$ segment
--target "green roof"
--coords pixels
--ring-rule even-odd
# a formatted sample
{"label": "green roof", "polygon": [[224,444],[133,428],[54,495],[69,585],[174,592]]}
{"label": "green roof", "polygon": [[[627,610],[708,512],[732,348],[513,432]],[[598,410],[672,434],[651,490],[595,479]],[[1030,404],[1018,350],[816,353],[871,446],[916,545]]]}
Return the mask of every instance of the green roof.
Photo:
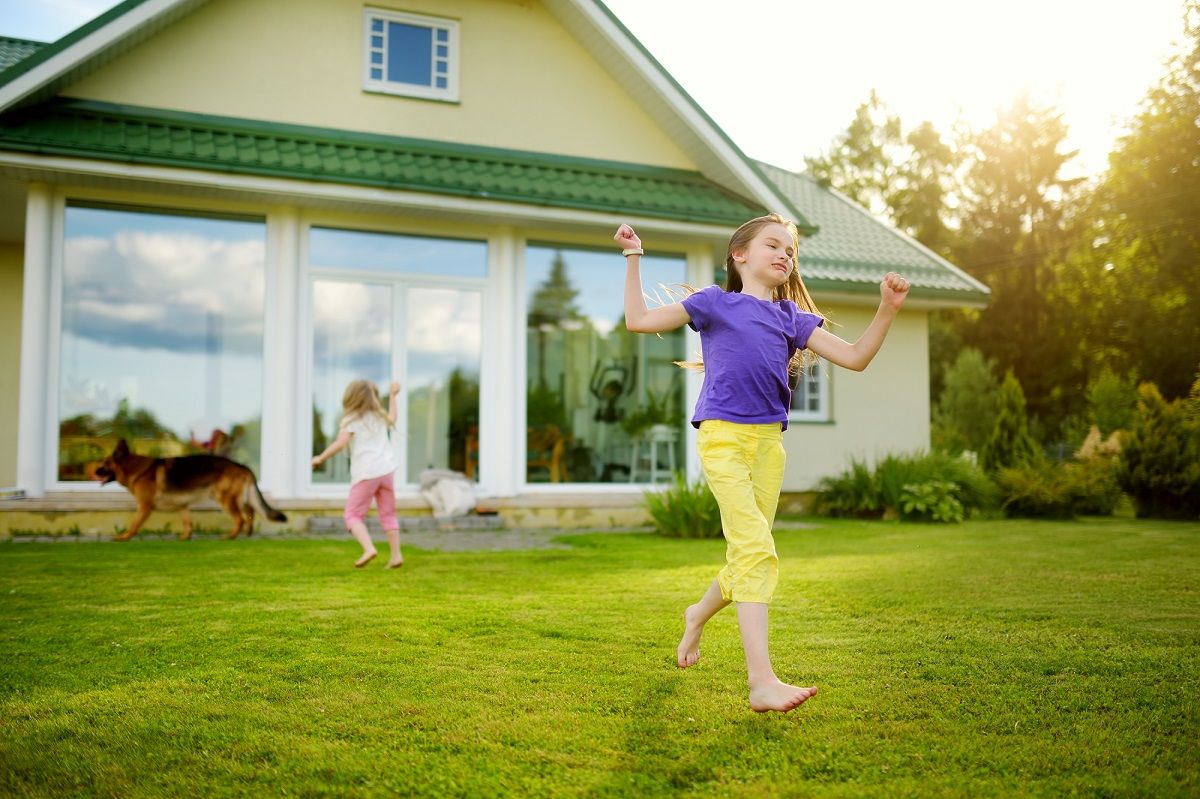
{"label": "green roof", "polygon": [[764,212],[758,203],[736,195],[692,171],[310,127],[168,111],[88,101],[59,99],[0,115],[0,149],[14,151],[358,185],[722,225],[737,225]]}
{"label": "green roof", "polygon": [[0,72],[5,70],[45,47],[45,43],[34,41],[0,36]]}
{"label": "green roof", "polygon": [[986,286],[838,192],[823,186],[810,176],[792,172],[760,162],[759,167],[819,228],[819,232],[801,241],[798,264],[806,284],[816,292],[824,289],[869,293],[877,292],[880,280],[889,271],[899,272],[911,282],[914,297],[960,300],[967,304],[983,304],[991,294]]}

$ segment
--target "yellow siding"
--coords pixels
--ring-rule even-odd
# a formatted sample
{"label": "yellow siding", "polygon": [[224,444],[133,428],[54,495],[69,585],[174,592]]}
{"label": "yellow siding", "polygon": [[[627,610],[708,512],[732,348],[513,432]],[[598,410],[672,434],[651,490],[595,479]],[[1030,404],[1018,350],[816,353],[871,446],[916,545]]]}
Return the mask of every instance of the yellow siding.
{"label": "yellow siding", "polygon": [[15,486],[16,478],[18,406],[19,395],[18,376],[20,372],[21,313],[23,286],[23,244],[0,244],[0,487]]}
{"label": "yellow siding", "polygon": [[[885,343],[873,362],[861,373],[829,365],[831,423],[792,423],[785,437],[788,459],[783,490],[795,492],[811,490],[822,476],[843,472],[851,456],[872,463],[888,454],[928,449],[930,437],[929,420],[928,313],[903,310],[895,321]],[[838,324],[831,332],[853,342],[874,318],[874,308],[834,306],[826,310]]]}
{"label": "yellow siding", "polygon": [[363,2],[346,0],[215,0],[63,92],[67,96],[192,112],[239,117],[691,169],[695,165],[539,3],[508,0],[412,0],[378,5],[391,9],[460,20],[460,102],[454,104],[363,92]]}

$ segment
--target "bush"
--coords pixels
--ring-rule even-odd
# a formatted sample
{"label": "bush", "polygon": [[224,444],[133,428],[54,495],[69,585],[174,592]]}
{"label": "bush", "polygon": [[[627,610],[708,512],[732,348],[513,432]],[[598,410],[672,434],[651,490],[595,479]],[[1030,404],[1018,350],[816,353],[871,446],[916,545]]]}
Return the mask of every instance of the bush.
{"label": "bush", "polygon": [[723,534],[719,507],[711,490],[702,479],[689,485],[683,472],[678,470],[674,475],[672,486],[665,491],[647,491],[644,496],[644,504],[660,534],[668,537],[687,538],[719,538]]}
{"label": "bush", "polygon": [[1028,430],[1025,399],[1019,382],[1010,369],[1006,375],[999,391],[995,421],[991,435],[980,451],[981,465],[989,472],[1004,468],[1017,467],[1038,462],[1042,454]]}
{"label": "bush", "polygon": [[839,476],[823,478],[818,487],[819,494],[814,506],[817,513],[838,517],[878,518],[884,513],[878,485],[870,467],[865,463],[851,458],[850,468]]}
{"label": "bush", "polygon": [[1117,476],[1121,487],[1133,497],[1138,517],[1200,519],[1200,378],[1187,399],[1166,402],[1154,384],[1146,383],[1138,388],[1138,405],[1129,434],[1123,438]]}
{"label": "bush", "polygon": [[1070,519],[1077,515],[1111,515],[1122,496],[1116,477],[1116,463],[1112,459],[1098,456],[1087,460],[1058,464],[1044,462],[1003,469],[997,473],[996,482],[1003,496],[1002,509],[1008,517]]}
{"label": "bush", "polygon": [[994,372],[994,363],[985,359],[979,350],[969,347],[960,351],[953,364],[946,372],[944,384],[933,413],[933,434],[938,449],[956,454],[964,449],[978,452],[992,433],[992,422],[995,417],[999,385]]}
{"label": "bush", "polygon": [[956,484],[943,481],[932,481],[924,483],[905,485],[901,497],[901,510],[904,517],[915,520],[951,523],[961,523],[964,519],[964,508],[957,496],[959,488]]}
{"label": "bush", "polygon": [[816,504],[817,511],[828,515],[878,518],[887,515],[930,521],[959,521],[973,510],[984,510],[995,506],[996,490],[990,479],[968,460],[943,453],[889,455],[879,462],[873,472],[864,462],[853,460],[846,473],[823,479],[818,488],[821,493]]}

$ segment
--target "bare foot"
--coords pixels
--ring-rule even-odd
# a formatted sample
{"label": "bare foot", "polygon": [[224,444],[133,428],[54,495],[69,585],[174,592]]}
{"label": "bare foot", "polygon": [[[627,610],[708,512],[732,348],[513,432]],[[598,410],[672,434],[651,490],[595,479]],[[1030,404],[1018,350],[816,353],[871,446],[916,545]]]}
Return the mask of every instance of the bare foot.
{"label": "bare foot", "polygon": [[377,551],[373,550],[368,553],[364,553],[354,564],[355,568],[362,568],[377,556]]}
{"label": "bare foot", "polygon": [[677,664],[680,669],[687,668],[696,664],[700,658],[699,644],[704,625],[698,616],[698,612],[695,605],[688,607],[685,611],[685,630],[677,649]]}
{"label": "bare foot", "polygon": [[797,707],[817,693],[817,687],[797,687],[782,682],[777,679],[772,683],[750,689],[749,702],[752,710],[759,712],[775,711],[780,712],[787,712]]}
{"label": "bare foot", "polygon": [[386,568],[391,569],[399,568],[403,566],[405,560],[401,559],[393,561],[389,561]]}

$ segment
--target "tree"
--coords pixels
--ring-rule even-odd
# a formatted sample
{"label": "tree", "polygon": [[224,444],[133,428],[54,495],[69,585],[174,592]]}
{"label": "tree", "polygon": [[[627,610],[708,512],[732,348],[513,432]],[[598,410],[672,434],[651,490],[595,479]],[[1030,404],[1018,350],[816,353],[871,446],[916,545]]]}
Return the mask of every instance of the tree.
{"label": "tree", "polygon": [[1019,382],[1010,369],[1006,374],[998,395],[995,421],[992,433],[980,452],[980,462],[984,469],[989,471],[1026,465],[1035,463],[1041,459],[1041,453],[1028,431],[1025,398]]}
{"label": "tree", "polygon": [[886,213],[889,209],[885,199],[893,190],[892,185],[899,160],[896,152],[902,144],[900,119],[890,114],[873,89],[867,101],[859,105],[847,130],[837,138],[827,154],[805,158],[807,172],[824,185],[831,186],[874,213]]}
{"label": "tree", "polygon": [[993,364],[985,360],[982,354],[976,348],[966,348],[959,353],[953,365],[946,373],[945,384],[934,410],[934,426],[940,448],[950,451],[968,450],[979,452],[993,433],[997,409],[999,384],[993,370]]}
{"label": "tree", "polygon": [[1110,166],[1089,212],[1089,226],[1072,254],[1073,278],[1081,287],[1080,311],[1089,317],[1088,361],[1094,366],[1120,359],[1134,368],[1140,378],[1154,382],[1166,398],[1184,397],[1200,360],[1200,184],[1200,138],[1196,120],[1200,118],[1200,1],[1190,0],[1185,7],[1185,44],[1169,63],[1165,77],[1146,94],[1140,110],[1110,156]]}
{"label": "tree", "polygon": [[1200,519],[1200,379],[1196,379],[1188,398],[1167,402],[1152,383],[1144,383],[1138,390],[1138,407],[1130,433],[1123,439],[1118,471],[1118,479],[1122,488],[1133,497],[1139,517]]}
{"label": "tree", "polygon": [[1034,104],[1024,95],[1000,113],[994,126],[973,136],[964,144],[967,160],[959,239],[951,259],[992,288],[992,301],[984,311],[958,316],[965,342],[1014,372],[1028,393],[1031,415],[1049,418],[1052,427],[1065,417],[1083,390],[1083,376],[1075,345],[1078,334],[1058,309],[1060,286],[1052,279],[1053,265],[1063,258],[1074,229],[1068,210],[1080,180],[1064,178],[1060,173],[1076,152],[1061,149],[1068,131],[1060,113],[1051,108]]}

